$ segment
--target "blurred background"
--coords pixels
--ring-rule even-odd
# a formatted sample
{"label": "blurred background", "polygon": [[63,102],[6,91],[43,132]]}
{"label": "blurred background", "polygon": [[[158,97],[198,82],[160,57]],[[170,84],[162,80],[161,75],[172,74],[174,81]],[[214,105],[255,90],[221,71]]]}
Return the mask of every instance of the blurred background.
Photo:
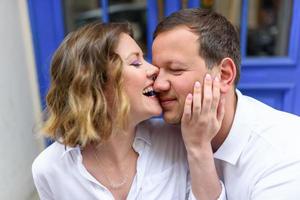
{"label": "blurred background", "polygon": [[0,106],[0,199],[7,200],[31,200],[38,199],[35,191],[31,174],[31,165],[34,159],[47,145],[47,141],[43,138],[37,136],[42,111],[45,105],[45,97],[49,84],[49,64],[53,53],[66,34],[85,24],[98,20],[105,22],[114,21],[128,21],[133,25],[136,39],[151,62],[151,52],[152,34],[157,23],[172,12],[182,8],[193,7],[201,7],[214,10],[224,15],[238,28],[240,35],[242,60],[241,79],[238,88],[244,93],[254,97],[278,109],[300,115],[300,53],[300,1],[296,0],[108,0],[0,0],[0,89],[1,93]]}

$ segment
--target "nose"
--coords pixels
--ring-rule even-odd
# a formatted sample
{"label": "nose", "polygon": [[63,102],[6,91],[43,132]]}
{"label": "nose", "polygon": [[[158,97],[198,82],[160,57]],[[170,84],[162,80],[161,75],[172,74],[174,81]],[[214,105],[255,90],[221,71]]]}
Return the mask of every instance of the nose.
{"label": "nose", "polygon": [[166,91],[170,89],[170,83],[167,79],[163,69],[160,69],[157,76],[156,77],[153,88],[154,88],[154,91],[158,92],[158,93]]}
{"label": "nose", "polygon": [[159,71],[158,67],[155,66],[147,62],[147,66],[148,64],[146,72],[147,76],[148,77],[154,80],[155,80],[157,76]]}

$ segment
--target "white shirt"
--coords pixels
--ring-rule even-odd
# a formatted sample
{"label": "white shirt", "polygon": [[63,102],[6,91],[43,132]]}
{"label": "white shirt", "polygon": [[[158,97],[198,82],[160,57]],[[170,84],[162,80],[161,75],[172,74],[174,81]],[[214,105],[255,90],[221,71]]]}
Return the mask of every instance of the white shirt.
{"label": "white shirt", "polygon": [[[152,119],[140,124],[137,129],[133,145],[134,150],[140,155],[138,156],[136,174],[129,193],[127,199],[132,200],[138,199],[141,200],[183,200],[188,198],[192,199],[192,195],[189,195],[188,177],[188,173],[185,148],[181,136],[180,127],[172,125],[165,125],[161,119]],[[55,142],[41,153],[35,160],[32,167],[33,178],[41,200],[47,200],[51,199],[62,200],[112,200],[114,199],[110,191],[94,178],[86,169],[82,163],[82,155],[79,147],[71,148]]]}
{"label": "white shirt", "polygon": [[294,115],[276,110],[252,98],[243,95],[237,90],[238,101],[236,112],[231,130],[225,141],[215,154],[215,160],[218,173],[226,188],[227,200],[300,200],[300,118]]}

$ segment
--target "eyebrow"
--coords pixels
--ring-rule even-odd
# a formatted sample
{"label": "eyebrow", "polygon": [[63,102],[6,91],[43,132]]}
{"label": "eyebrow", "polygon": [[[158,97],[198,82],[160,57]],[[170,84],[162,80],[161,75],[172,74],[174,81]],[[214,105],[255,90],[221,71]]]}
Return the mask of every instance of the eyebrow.
{"label": "eyebrow", "polygon": [[170,61],[165,64],[168,66],[174,66],[172,65],[178,66],[179,65],[180,66],[187,67],[187,64],[184,63],[176,60],[177,61]]}
{"label": "eyebrow", "polygon": [[133,52],[129,54],[125,59],[126,61],[129,60],[130,57],[133,56],[140,56],[140,52]]}

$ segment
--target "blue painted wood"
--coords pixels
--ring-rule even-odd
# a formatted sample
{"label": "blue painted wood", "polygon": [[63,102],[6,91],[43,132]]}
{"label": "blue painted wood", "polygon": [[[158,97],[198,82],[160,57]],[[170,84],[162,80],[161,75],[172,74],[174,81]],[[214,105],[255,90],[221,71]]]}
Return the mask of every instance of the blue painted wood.
{"label": "blue painted wood", "polygon": [[243,84],[240,84],[239,87],[240,89],[245,90],[277,90],[290,90],[294,88],[295,86],[295,84],[289,83],[274,83],[272,84],[268,83],[264,84],[252,83],[247,83]]}
{"label": "blue painted wood", "polygon": [[56,37],[56,44],[60,44],[60,43],[63,39],[65,35],[64,19],[63,15],[63,11],[62,4],[61,0],[53,0],[52,2],[53,10],[54,24]]}
{"label": "blue painted wood", "polygon": [[245,67],[269,67],[267,66],[274,67],[295,67],[296,63],[296,60],[294,60],[288,57],[251,57],[247,57],[242,60],[242,66]]}
{"label": "blue painted wood", "polygon": [[158,22],[158,8],[157,1],[151,0],[147,0],[147,57],[148,61],[151,61],[152,59],[152,48],[153,34],[156,26]]}
{"label": "blue painted wood", "polygon": [[200,7],[201,3],[201,1],[199,0],[189,0],[188,3],[188,8],[196,8]]}
{"label": "blue painted wood", "polygon": [[167,16],[176,11],[180,9],[181,7],[181,1],[179,0],[165,0],[164,9],[164,15]]}
{"label": "blue painted wood", "polygon": [[300,1],[298,0],[294,0],[293,5],[294,3],[292,14],[293,12],[293,16],[291,19],[291,31],[289,41],[289,57],[296,62],[297,57],[300,47],[300,40],[299,36],[300,28],[299,24],[300,16],[299,7],[300,9]]}
{"label": "blue painted wood", "polygon": [[45,104],[45,97],[49,84],[49,67],[52,55],[64,37],[64,27],[63,22],[61,0],[47,0],[43,1],[35,0],[28,0],[28,6],[33,40],[34,46],[35,56],[35,60],[37,67],[39,86],[42,105],[44,108]]}
{"label": "blue painted wood", "polygon": [[293,29],[292,30],[292,34],[290,34],[294,37],[291,39],[291,43],[295,44],[297,46],[292,49],[291,51],[291,55],[292,57],[295,56],[295,58],[294,58],[297,64],[297,68],[295,72],[298,76],[297,77],[295,80],[296,86],[295,91],[296,91],[293,97],[292,96],[293,101],[293,105],[295,105],[292,110],[294,110],[292,112],[297,114],[300,115],[300,69],[300,15],[299,9],[300,11],[300,1],[296,0],[294,0],[294,4],[293,9],[294,15],[292,21],[292,25],[297,28]]}
{"label": "blue painted wood", "polygon": [[246,57],[247,41],[247,37],[248,19],[248,0],[242,0],[242,9],[241,13],[240,30],[240,41],[241,55],[242,59]]}
{"label": "blue painted wood", "polygon": [[278,109],[293,113],[300,115],[300,78],[299,80],[300,72],[300,30],[300,12],[298,12],[300,8],[300,1],[293,0],[294,2],[291,20],[288,52],[288,56],[284,57],[246,57],[246,51],[247,27],[246,29],[248,6],[248,0],[243,0],[242,9],[241,35],[242,57],[241,80],[239,86],[238,86],[244,93],[254,97]]}
{"label": "blue painted wood", "polygon": [[240,84],[239,88],[242,92],[263,102],[277,109],[282,110],[289,112],[293,112],[293,101],[295,98],[295,84],[288,84],[284,83],[282,84],[278,83],[274,83],[276,84]]}
{"label": "blue painted wood", "polygon": [[102,10],[102,21],[106,23],[109,22],[109,7],[108,0],[100,0],[101,6],[103,8],[99,9]]}
{"label": "blue painted wood", "polygon": [[295,99],[295,95],[297,91],[296,86],[296,85],[290,90],[286,90],[284,95],[283,104],[283,109],[281,110],[292,113],[297,114],[295,111],[294,107]]}
{"label": "blue painted wood", "polygon": [[[35,56],[35,60],[37,69],[41,102],[44,109],[46,106],[45,99],[46,95],[49,85],[50,80],[49,73],[49,69],[52,55],[64,37],[64,31],[62,6],[60,0],[46,0],[42,1],[38,0],[28,0],[28,7],[33,41]],[[48,139],[45,139],[45,145],[48,146],[53,142]]]}
{"label": "blue painted wood", "polygon": [[269,90],[265,89],[257,90],[256,88],[254,89],[241,89],[242,93],[246,94],[271,106],[279,110],[284,110],[284,104],[285,94],[285,90],[277,90],[279,89]]}

